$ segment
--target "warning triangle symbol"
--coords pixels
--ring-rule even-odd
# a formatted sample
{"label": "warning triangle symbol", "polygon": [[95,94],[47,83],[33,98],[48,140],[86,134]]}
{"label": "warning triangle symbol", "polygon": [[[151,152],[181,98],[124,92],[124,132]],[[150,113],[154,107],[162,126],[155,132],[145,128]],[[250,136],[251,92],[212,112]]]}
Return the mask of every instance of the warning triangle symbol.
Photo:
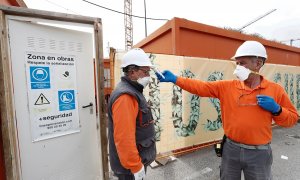
{"label": "warning triangle symbol", "polygon": [[41,93],[37,99],[34,105],[41,105],[46,104],[50,104],[50,103],[46,97]]}

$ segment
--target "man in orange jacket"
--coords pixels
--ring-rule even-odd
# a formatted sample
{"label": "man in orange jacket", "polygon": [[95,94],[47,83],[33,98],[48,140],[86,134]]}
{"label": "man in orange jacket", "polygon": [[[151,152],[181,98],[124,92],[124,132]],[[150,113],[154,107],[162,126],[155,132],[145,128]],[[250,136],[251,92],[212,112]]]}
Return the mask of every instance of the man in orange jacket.
{"label": "man in orange jacket", "polygon": [[243,171],[246,180],[267,180],[271,179],[272,152],[270,145],[272,138],[272,119],[277,124],[284,127],[291,127],[297,123],[298,115],[296,109],[292,104],[283,88],[279,85],[264,78],[259,72],[267,58],[266,48],[260,43],[255,41],[246,41],[238,48],[234,57],[237,66],[234,73],[240,80],[226,80],[210,82],[205,82],[198,80],[180,77],[175,76],[171,71],[165,71],[162,73],[164,77],[158,74],[157,75],[160,82],[170,82],[174,83],[183,89],[197,95],[204,97],[211,97],[218,98],[221,103],[221,110],[223,127],[226,138],[223,149],[221,168],[221,180],[241,180],[241,171]]}
{"label": "man in orange jacket", "polygon": [[127,52],[123,57],[121,66],[125,75],[121,78],[121,82],[117,86],[110,97],[108,105],[108,114],[109,120],[108,125],[109,135],[109,153],[111,169],[120,180],[142,180],[145,176],[145,170],[148,165],[153,162],[156,156],[155,134],[154,127],[154,123],[150,108],[143,94],[143,89],[147,86],[150,81],[150,68],[152,67],[152,63],[146,53],[142,49],[136,48]]}

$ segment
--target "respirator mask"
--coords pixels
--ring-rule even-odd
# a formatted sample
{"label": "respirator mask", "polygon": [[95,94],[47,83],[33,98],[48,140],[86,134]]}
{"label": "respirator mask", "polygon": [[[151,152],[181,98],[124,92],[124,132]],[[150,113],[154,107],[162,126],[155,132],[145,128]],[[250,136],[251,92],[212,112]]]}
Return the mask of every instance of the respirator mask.
{"label": "respirator mask", "polygon": [[236,68],[233,73],[240,81],[245,81],[247,78],[248,80],[248,78],[251,73],[258,74],[259,74],[259,73],[252,71],[249,69],[243,66],[237,65]]}
{"label": "respirator mask", "polygon": [[136,81],[143,86],[145,88],[150,82],[150,76],[145,76],[147,77],[140,78]]}

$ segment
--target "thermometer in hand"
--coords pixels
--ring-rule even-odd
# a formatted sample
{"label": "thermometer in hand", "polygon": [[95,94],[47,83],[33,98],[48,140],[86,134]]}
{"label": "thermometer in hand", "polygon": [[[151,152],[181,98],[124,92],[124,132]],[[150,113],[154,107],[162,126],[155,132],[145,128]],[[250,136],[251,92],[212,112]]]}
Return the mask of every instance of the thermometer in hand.
{"label": "thermometer in hand", "polygon": [[164,75],[159,71],[157,67],[153,67],[153,70],[156,72],[154,73],[158,73],[163,79],[165,79]]}

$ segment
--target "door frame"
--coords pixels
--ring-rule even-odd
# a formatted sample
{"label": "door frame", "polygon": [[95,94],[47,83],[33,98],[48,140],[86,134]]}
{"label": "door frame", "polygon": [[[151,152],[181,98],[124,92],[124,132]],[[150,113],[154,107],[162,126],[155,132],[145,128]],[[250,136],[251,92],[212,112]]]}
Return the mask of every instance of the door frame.
{"label": "door frame", "polygon": [[46,11],[25,8],[4,6],[0,6],[0,33],[0,58],[0,113],[1,115],[0,120],[2,133],[0,136],[2,136],[4,157],[4,165],[7,180],[18,180],[21,178],[20,169],[20,164],[17,134],[16,130],[17,128],[15,122],[15,108],[13,102],[14,97],[13,90],[11,63],[10,55],[9,54],[10,50],[8,42],[8,37],[6,17],[8,15],[13,15],[17,16],[35,18],[74,23],[79,23],[93,25],[94,27],[94,37],[95,57],[96,89],[97,113],[96,115],[97,121],[100,125],[99,143],[101,144],[101,150],[102,154],[101,159],[102,163],[103,179],[108,180],[109,176],[108,160],[107,139],[106,128],[107,126],[105,106],[104,87],[104,70],[103,49],[102,22],[100,18],[89,17],[69,14]]}

